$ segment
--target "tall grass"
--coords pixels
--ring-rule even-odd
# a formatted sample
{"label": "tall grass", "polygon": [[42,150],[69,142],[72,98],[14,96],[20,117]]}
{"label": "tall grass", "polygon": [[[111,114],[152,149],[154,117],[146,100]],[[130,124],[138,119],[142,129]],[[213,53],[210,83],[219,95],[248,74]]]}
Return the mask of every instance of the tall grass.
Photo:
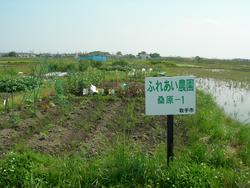
{"label": "tall grass", "polygon": [[0,162],[0,187],[20,187],[24,186],[29,187],[220,187],[226,185],[229,187],[235,187],[239,185],[246,185],[246,176],[241,174],[235,174],[233,170],[222,168],[214,168],[204,163],[198,164],[190,160],[184,155],[175,160],[168,168],[166,161],[164,147],[160,146],[154,153],[143,153],[138,145],[129,145],[117,144],[117,146],[104,156],[97,157],[93,159],[89,160],[75,156],[66,157],[63,159],[40,154],[27,151],[23,153],[10,153],[5,159]]}

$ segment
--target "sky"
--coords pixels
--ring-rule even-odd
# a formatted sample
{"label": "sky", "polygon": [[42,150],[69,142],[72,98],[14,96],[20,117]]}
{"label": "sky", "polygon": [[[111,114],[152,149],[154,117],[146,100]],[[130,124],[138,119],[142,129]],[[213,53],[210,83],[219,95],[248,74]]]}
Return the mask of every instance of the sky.
{"label": "sky", "polygon": [[124,54],[129,53],[136,54],[141,51],[145,51],[149,53],[157,52],[164,56],[178,56],[189,57],[198,56],[212,58],[221,58],[225,59],[236,58],[250,58],[250,0],[0,0],[0,52],[6,52],[10,51],[44,53],[48,52],[53,53],[64,53],[87,52],[98,50],[113,53],[120,51]]}

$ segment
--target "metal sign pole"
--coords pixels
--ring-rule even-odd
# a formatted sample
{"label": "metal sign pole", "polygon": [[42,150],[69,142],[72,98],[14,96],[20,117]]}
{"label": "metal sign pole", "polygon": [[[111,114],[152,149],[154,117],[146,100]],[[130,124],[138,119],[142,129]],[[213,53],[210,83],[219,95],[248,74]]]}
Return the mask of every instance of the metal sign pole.
{"label": "metal sign pole", "polygon": [[169,166],[169,162],[173,160],[173,132],[174,116],[172,115],[167,115],[167,162]]}

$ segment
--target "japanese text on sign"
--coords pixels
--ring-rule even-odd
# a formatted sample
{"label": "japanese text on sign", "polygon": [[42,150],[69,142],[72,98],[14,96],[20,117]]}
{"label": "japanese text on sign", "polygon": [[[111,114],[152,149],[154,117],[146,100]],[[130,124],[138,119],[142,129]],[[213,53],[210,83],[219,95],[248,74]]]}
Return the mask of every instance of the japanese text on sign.
{"label": "japanese text on sign", "polygon": [[186,114],[195,114],[195,96],[196,92],[195,83],[195,77],[190,76],[186,77],[180,76],[182,77],[149,77],[145,79],[145,87],[146,115],[165,115]]}

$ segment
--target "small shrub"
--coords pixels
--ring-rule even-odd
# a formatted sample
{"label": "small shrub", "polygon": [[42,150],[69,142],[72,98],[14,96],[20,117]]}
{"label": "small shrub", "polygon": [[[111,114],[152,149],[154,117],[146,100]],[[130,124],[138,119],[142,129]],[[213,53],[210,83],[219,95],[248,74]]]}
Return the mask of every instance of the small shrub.
{"label": "small shrub", "polygon": [[15,112],[12,112],[9,117],[7,124],[7,126],[11,128],[15,128],[17,125],[21,120],[19,114]]}
{"label": "small shrub", "polygon": [[162,65],[166,66],[173,67],[177,66],[176,63],[172,62],[157,60],[152,60],[149,62],[153,65]]}
{"label": "small shrub", "polygon": [[74,62],[69,63],[67,62],[68,63],[60,62],[52,62],[48,63],[48,72],[69,72],[76,71],[77,69],[77,64]]}
{"label": "small shrub", "polygon": [[91,65],[91,67],[100,69],[103,65],[103,63],[98,61],[88,60],[80,60],[79,63],[79,71],[85,72],[83,71],[86,71]]}
{"label": "small shrub", "polygon": [[207,153],[208,148],[204,145],[203,144],[199,144],[194,146],[190,149],[190,157],[192,160],[193,161],[199,164],[203,162],[203,163],[207,161],[208,157],[208,151]]}
{"label": "small shrub", "polygon": [[68,79],[67,88],[69,92],[73,94],[78,96],[82,95],[82,92],[84,88],[88,88],[90,83],[89,83],[88,79],[82,76],[81,74],[76,73],[71,75],[70,76]]}
{"label": "small shrub", "polygon": [[91,66],[94,68],[99,68],[104,64],[102,62],[98,61],[91,61]]}
{"label": "small shrub", "polygon": [[10,93],[22,91],[33,89],[37,87],[40,83],[40,80],[36,78],[32,77],[22,77],[20,78],[13,78],[7,79],[9,78],[5,78],[1,80],[0,81],[0,92],[6,92]]}
{"label": "small shrub", "polygon": [[78,70],[77,69],[77,67],[75,63],[71,63],[66,65],[66,69],[64,71],[66,72],[70,72]]}
{"label": "small shrub", "polygon": [[55,85],[54,85],[56,93],[56,99],[59,104],[64,105],[67,103],[67,98],[65,90],[65,85],[63,81],[64,80],[59,80],[59,79],[55,81]]}
{"label": "small shrub", "polygon": [[231,165],[235,163],[231,160],[233,159],[228,158],[228,156],[226,156],[225,151],[223,148],[214,148],[214,150],[211,155],[211,158],[209,159],[209,163],[214,166],[217,167],[223,167],[227,168],[233,166]]}
{"label": "small shrub", "polygon": [[163,62],[159,60],[151,60],[150,62],[152,65],[161,64]]}
{"label": "small shrub", "polygon": [[23,187],[24,185],[25,179],[29,178],[26,176],[31,168],[31,163],[30,158],[24,155],[19,155],[14,153],[10,153],[4,161],[1,161],[0,166],[0,187]]}
{"label": "small shrub", "polygon": [[123,67],[128,65],[128,62],[124,60],[116,60],[118,61],[114,61],[112,64],[112,66],[123,66]]}
{"label": "small shrub", "polygon": [[83,72],[87,70],[91,63],[89,60],[80,60],[79,63],[79,71],[82,71]]}
{"label": "small shrub", "polygon": [[249,138],[250,131],[250,127],[248,126],[242,126],[240,130],[237,135],[238,141],[238,142],[241,146],[240,152],[240,156],[243,161],[244,162],[249,165],[250,165],[250,136]]}
{"label": "small shrub", "polygon": [[70,75],[67,81],[67,88],[68,92],[78,96],[82,95],[83,89],[85,88],[89,88],[91,84],[97,86],[101,83],[103,79],[103,75],[101,71],[97,70],[93,70],[89,69],[91,70],[86,71],[83,73],[74,73]]}
{"label": "small shrub", "polygon": [[54,63],[49,63],[48,66],[48,72],[54,72],[59,70],[59,65]]}

